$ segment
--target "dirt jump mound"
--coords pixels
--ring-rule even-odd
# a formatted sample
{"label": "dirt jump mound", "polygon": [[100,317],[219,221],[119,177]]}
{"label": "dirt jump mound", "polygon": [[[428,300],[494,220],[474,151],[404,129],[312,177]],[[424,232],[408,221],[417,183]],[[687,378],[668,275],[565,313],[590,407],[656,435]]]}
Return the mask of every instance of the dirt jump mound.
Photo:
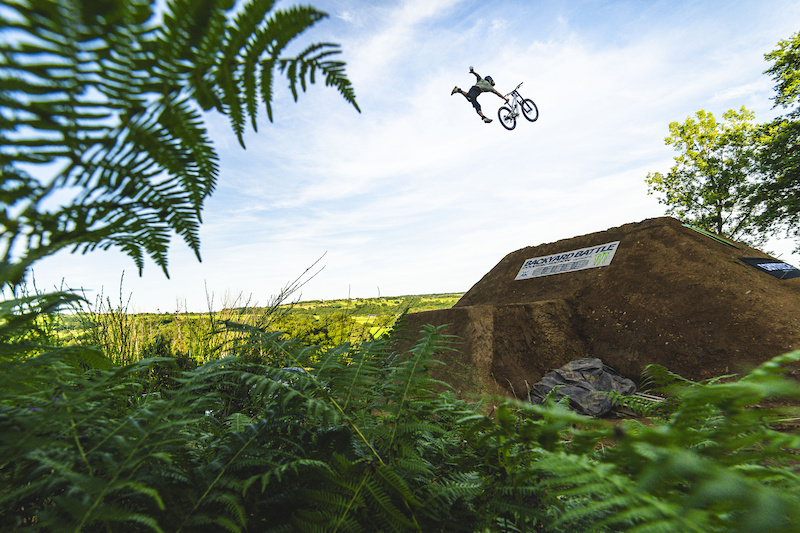
{"label": "dirt jump mound", "polygon": [[[461,363],[490,392],[526,397],[528,389],[549,371],[584,357],[596,357],[623,375],[638,382],[646,365],[655,363],[694,381],[744,371],[771,358],[800,347],[800,271],[756,249],[691,228],[674,218],[662,217],[516,251],[506,256],[450,309],[410,314],[406,328],[417,332],[423,324],[448,325],[445,332],[459,337],[455,364]],[[457,389],[464,389],[465,383],[453,383]]]}

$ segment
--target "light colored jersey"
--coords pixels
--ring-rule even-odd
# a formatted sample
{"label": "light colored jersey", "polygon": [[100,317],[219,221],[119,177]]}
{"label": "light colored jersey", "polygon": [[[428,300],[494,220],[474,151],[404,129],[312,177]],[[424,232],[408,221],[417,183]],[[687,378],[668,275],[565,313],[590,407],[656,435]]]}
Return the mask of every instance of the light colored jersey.
{"label": "light colored jersey", "polygon": [[476,82],[475,86],[479,87],[481,90],[481,92],[490,92],[494,90],[494,87],[489,82],[482,78]]}

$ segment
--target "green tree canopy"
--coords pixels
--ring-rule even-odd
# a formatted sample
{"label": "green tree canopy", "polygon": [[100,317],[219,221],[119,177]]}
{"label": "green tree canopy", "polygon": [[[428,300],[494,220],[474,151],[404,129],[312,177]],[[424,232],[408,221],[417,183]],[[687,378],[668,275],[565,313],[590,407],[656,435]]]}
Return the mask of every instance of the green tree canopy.
{"label": "green tree canopy", "polygon": [[342,61],[333,60],[340,47],[329,43],[311,44],[294,57],[282,57],[289,42],[327,15],[309,6],[273,11],[275,0],[250,0],[238,6],[233,0],[170,0],[163,3],[156,0],[4,0],[0,13],[0,273],[0,286],[18,287],[33,262],[66,248],[75,251],[116,248],[131,256],[141,273],[147,255],[167,274],[167,252],[171,237],[176,234],[200,257],[199,227],[204,200],[213,192],[218,174],[218,158],[204,125],[202,111],[215,110],[227,116],[242,146],[247,118],[256,129],[258,107],[263,104],[271,121],[275,73],[285,73],[294,98],[319,74],[358,110]]}
{"label": "green tree canopy", "polygon": [[[775,87],[776,95],[774,99],[777,105],[787,108],[800,103],[800,31],[789,39],[779,41],[776,49],[765,55],[765,59],[774,63],[765,73],[771,75],[776,83]],[[800,109],[795,109],[793,115],[797,115]]]}
{"label": "green tree canopy", "polygon": [[752,123],[755,114],[743,107],[739,110],[729,110],[723,114],[724,122],[718,122],[712,113],[701,110],[683,123],[673,122],[669,125],[670,135],[665,139],[666,145],[672,145],[679,154],[674,158],[675,164],[668,173],[653,172],[647,174],[648,194],[658,194],[660,203],[667,206],[667,213],[721,235],[758,242],[762,240],[754,224],[755,217],[759,212],[759,206],[755,199],[757,185],[759,142],[759,128]]}
{"label": "green tree canopy", "polygon": [[292,314],[285,314],[270,326],[285,332],[289,338],[309,346],[331,347],[348,342],[357,344],[371,338],[369,330],[360,324],[349,314],[342,312],[336,312],[319,318]]}
{"label": "green tree canopy", "polygon": [[765,72],[771,76],[775,82],[775,105],[789,110],[788,114],[778,118],[764,126],[763,177],[759,192],[760,200],[764,202],[765,208],[758,218],[758,224],[762,231],[776,233],[783,232],[797,240],[797,248],[800,252],[800,31],[789,39],[780,41],[776,49],[764,56],[774,64]]}

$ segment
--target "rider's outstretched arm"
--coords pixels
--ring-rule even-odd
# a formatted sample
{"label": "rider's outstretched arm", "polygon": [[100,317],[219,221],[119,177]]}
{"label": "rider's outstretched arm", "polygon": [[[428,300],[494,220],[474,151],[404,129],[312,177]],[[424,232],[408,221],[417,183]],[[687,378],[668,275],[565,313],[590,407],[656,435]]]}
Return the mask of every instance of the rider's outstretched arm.
{"label": "rider's outstretched arm", "polygon": [[497,95],[503,99],[508,103],[508,98],[499,92],[495,89],[494,88],[492,92]]}
{"label": "rider's outstretched arm", "polygon": [[480,80],[481,78],[481,76],[471,68],[470,67],[470,72],[476,76],[477,80]]}

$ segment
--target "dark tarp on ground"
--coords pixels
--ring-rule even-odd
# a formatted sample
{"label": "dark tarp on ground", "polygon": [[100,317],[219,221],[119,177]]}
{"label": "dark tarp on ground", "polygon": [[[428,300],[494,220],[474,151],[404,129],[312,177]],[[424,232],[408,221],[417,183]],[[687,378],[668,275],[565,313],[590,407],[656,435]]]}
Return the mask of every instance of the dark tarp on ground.
{"label": "dark tarp on ground", "polygon": [[569,397],[571,407],[581,414],[592,416],[600,416],[611,410],[613,406],[612,400],[604,393],[610,391],[615,391],[622,395],[630,395],[636,392],[636,386],[632,380],[622,377],[614,370],[603,364],[600,359],[587,357],[569,363],[559,369],[550,371],[537,383],[532,388],[529,395],[529,400],[533,403],[542,403],[549,392],[556,386],[562,386],[553,396],[557,399],[565,395]]}

